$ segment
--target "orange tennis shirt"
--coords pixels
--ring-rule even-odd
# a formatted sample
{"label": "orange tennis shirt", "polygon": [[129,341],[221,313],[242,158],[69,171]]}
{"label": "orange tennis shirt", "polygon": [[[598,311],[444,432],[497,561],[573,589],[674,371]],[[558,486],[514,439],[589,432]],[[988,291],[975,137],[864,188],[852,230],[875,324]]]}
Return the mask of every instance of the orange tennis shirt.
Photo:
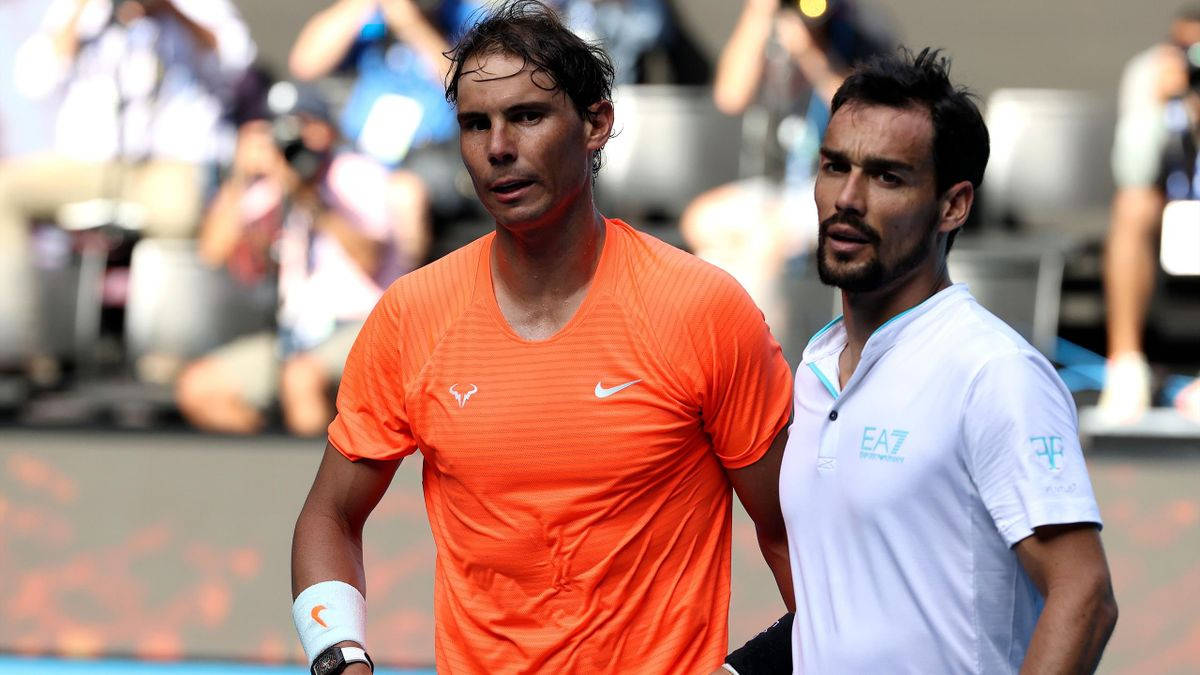
{"label": "orange tennis shirt", "polygon": [[440,673],[682,673],[718,667],[726,654],[731,542],[731,488],[724,471],[758,461],[789,418],[792,386],[789,368],[755,304],[731,276],[618,220],[610,220],[595,277],[575,315],[555,336],[542,341],[525,341],[508,326],[495,300],[490,269],[492,233],[395,282],[368,318],[348,358],[329,434],[332,445],[349,458],[396,459],[421,450],[426,505],[437,550],[435,578],[436,662]]}

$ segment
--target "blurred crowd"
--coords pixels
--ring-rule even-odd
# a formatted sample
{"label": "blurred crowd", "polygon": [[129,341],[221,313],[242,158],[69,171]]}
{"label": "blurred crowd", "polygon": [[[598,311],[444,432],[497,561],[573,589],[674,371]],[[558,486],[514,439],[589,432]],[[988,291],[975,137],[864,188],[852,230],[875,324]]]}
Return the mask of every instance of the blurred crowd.
{"label": "blurred crowd", "polygon": [[[7,0],[0,10],[0,158],[0,374],[29,383],[33,391],[54,389],[97,355],[79,346],[106,331],[121,336],[122,309],[147,292],[131,281],[136,248],[160,241],[185,241],[182,257],[246,297],[265,298],[263,329],[227,336],[201,353],[159,344],[126,356],[120,367],[140,381],[167,388],[186,421],[208,430],[249,434],[279,419],[294,434],[319,435],[332,415],[332,391],[360,323],[392,279],[446,251],[437,244],[457,222],[484,220],[459,161],[455,113],[444,100],[445,54],[481,9],[481,0],[334,0],[307,20],[293,42],[285,72],[272,72],[258,57],[253,36],[232,0]],[[730,271],[758,301],[777,335],[786,332],[788,303],[779,281],[788,260],[802,259],[817,235],[810,187],[831,97],[855,61],[895,48],[897,38],[886,22],[846,1],[744,0],[730,38],[710,69],[667,0],[551,0],[576,32],[604,44],[614,58],[618,86],[650,82],[712,86],[713,104],[726,115],[744,115],[756,158],[737,181],[700,193],[678,219],[679,238],[690,250]],[[1135,419],[1150,403],[1150,381],[1140,333],[1154,281],[1164,209],[1177,202],[1199,203],[1200,7],[1188,7],[1169,26],[1168,39],[1132,60],[1122,83],[1114,162],[1117,181],[1107,259],[1111,372],[1101,405],[1117,420]],[[54,296],[51,271],[77,266],[65,295]],[[1179,402],[1200,418],[1200,390],[1180,391]],[[70,349],[62,349],[62,312],[72,313]],[[195,298],[169,296],[165,301],[184,313]],[[70,310],[54,298],[71,297]],[[1194,209],[1177,218],[1200,218]]]}

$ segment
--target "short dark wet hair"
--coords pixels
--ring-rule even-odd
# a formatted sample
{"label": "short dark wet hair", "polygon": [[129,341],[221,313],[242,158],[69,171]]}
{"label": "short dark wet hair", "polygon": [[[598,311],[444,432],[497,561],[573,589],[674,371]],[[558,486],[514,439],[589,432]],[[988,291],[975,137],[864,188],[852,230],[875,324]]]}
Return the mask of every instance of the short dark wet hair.
{"label": "short dark wet hair", "polygon": [[[472,27],[447,54],[452,62],[446,85],[446,98],[452,104],[457,104],[459,82],[463,74],[464,64],[472,57],[496,53],[510,54],[523,59],[532,70],[549,76],[554,88],[566,95],[582,118],[586,118],[589,108],[597,102],[611,100],[615,68],[610,58],[601,45],[587,42],[567,28],[555,11],[537,0],[513,0],[499,5]],[[592,172],[598,172],[601,160],[599,151],[593,155]]]}
{"label": "short dark wet hair", "polygon": [[[902,108],[917,106],[930,110],[933,130],[933,154],[937,192],[939,196],[953,185],[966,180],[977,190],[982,182],[990,152],[990,142],[987,127],[970,91],[954,85],[949,78],[950,60],[935,49],[926,48],[916,55],[910,50],[901,48],[895,52],[870,58],[861,63],[843,83],[832,98],[831,114],[848,104],[857,103]],[[948,251],[958,230],[949,233],[947,247]]]}

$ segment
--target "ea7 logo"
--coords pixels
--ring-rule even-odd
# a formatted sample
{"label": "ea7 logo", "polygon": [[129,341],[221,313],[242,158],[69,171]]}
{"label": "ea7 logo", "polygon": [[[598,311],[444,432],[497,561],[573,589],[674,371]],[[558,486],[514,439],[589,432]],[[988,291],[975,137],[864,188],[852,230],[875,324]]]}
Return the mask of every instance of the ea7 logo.
{"label": "ea7 logo", "polygon": [[1063,445],[1063,441],[1062,437],[1056,436],[1037,436],[1029,438],[1029,440],[1036,456],[1045,458],[1048,469],[1052,471],[1058,471],[1062,469]]}
{"label": "ea7 logo", "polygon": [[869,426],[864,428],[859,450],[861,459],[868,459],[898,463],[903,463],[905,458],[900,453],[902,447],[909,434],[908,430],[881,428]]}
{"label": "ea7 logo", "polygon": [[471,396],[478,391],[478,387],[475,385],[469,385],[470,389],[464,392],[460,392],[458,389],[459,385],[456,383],[449,388],[449,392],[453,395],[460,408],[464,407]]}

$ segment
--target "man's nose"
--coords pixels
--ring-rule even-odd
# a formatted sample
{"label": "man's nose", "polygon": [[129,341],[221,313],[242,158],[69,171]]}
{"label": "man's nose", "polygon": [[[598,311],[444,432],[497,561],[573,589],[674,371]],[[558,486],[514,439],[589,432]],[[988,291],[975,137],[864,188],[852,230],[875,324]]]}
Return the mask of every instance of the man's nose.
{"label": "man's nose", "polygon": [[501,165],[510,163],[516,159],[516,150],[510,128],[505,124],[494,125],[488,138],[488,157],[490,165]]}
{"label": "man's nose", "polygon": [[866,200],[867,177],[861,170],[853,169],[846,174],[835,201],[835,206],[839,212],[853,212],[861,215],[866,212]]}

